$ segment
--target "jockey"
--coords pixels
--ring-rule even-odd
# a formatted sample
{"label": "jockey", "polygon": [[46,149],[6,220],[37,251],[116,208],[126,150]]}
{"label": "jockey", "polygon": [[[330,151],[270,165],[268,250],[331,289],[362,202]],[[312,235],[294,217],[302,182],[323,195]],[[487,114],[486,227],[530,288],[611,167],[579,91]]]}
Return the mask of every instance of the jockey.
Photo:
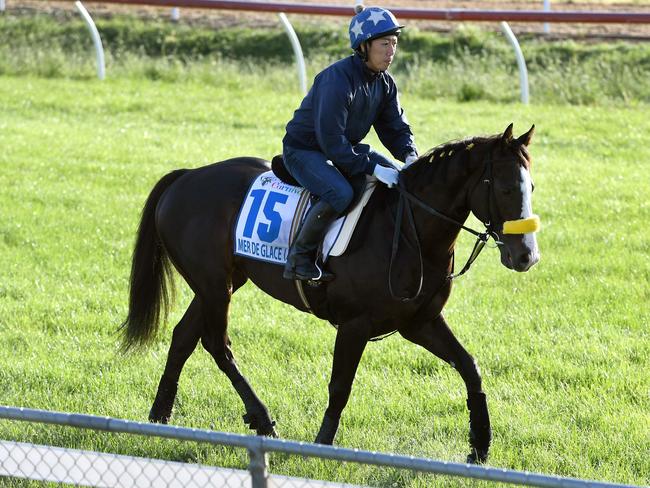
{"label": "jockey", "polygon": [[373,175],[390,188],[398,182],[399,168],[389,159],[361,142],[373,126],[382,143],[395,158],[408,164],[417,159],[417,150],[410,127],[399,104],[397,87],[394,80],[387,72],[395,55],[398,37],[402,27],[390,11],[379,7],[364,8],[361,4],[349,25],[350,46],[356,53],[329,66],[316,76],[312,87],[286,127],[286,134],[283,139],[283,158],[289,173],[305,188],[319,198],[309,210],[289,253],[283,276],[288,279],[325,281],[334,277],[330,274],[322,272],[316,264],[316,251],[330,224],[346,210],[364,187],[366,175]]}

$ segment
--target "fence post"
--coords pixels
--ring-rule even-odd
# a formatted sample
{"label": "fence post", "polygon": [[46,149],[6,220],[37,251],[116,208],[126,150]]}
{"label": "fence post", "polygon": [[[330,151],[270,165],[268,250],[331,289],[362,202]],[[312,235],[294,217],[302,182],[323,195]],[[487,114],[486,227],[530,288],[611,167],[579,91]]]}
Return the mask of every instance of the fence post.
{"label": "fence post", "polygon": [[307,90],[306,71],[304,58],[300,43],[294,30],[285,13],[281,12],[278,15],[289,38],[292,46],[297,67],[300,86],[303,95],[307,95]]}
{"label": "fence post", "polygon": [[251,488],[267,488],[268,475],[267,470],[267,454],[265,453],[260,439],[259,444],[248,449],[250,460],[248,468],[251,475]]}
{"label": "fence post", "polygon": [[[543,0],[543,8],[545,12],[550,12],[551,8],[550,0]],[[543,31],[546,35],[550,33],[550,26],[548,22],[543,23]]]}
{"label": "fence post", "polygon": [[82,16],[89,30],[95,47],[96,55],[97,75],[100,80],[104,80],[105,76],[105,64],[103,47],[101,38],[95,24],[90,15],[80,0],[76,0],[75,5]]}
{"label": "fence post", "polygon": [[524,105],[529,103],[529,89],[527,68],[521,48],[517,40],[508,23],[502,20],[501,25],[502,30],[511,44],[514,50],[519,70],[520,82],[521,101]]}

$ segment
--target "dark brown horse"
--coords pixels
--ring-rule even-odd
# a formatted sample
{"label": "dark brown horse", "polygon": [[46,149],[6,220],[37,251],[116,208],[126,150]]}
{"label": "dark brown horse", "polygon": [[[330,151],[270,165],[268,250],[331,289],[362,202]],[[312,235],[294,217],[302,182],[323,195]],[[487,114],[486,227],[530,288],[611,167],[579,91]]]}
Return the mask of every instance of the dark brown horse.
{"label": "dark brown horse", "polygon": [[[329,391],[329,403],[315,442],[333,444],[342,411],[348,400],[356,370],[368,340],[397,330],[404,338],[422,346],[458,370],[467,388],[470,425],[470,463],[487,460],[491,431],[487,405],[476,363],[454,336],[441,313],[451,291],[455,241],[470,211],[487,226],[478,243],[490,236],[498,243],[503,265],[517,271],[527,271],[539,258],[532,217],[529,145],[534,128],[514,139],[511,124],[504,133],[489,137],[473,137],[434,148],[401,173],[399,191],[378,185],[363,213],[345,254],[327,260],[336,280],[309,291],[318,306],[317,315],[338,326]],[[230,298],[248,279],[273,297],[306,312],[294,282],[282,278],[282,266],[234,255],[232,231],[242,202],[253,179],[270,168],[266,160],[242,157],[191,170],[181,169],[167,174],[155,185],[144,207],[133,257],[128,315],[123,325],[125,348],[145,344],[154,336],[167,305],[171,262],[196,294],[174,331],[167,361],[149,417],[151,421],[166,423],[170,418],[182,367],[200,340],[237,391],[245,407],[244,421],[260,435],[277,435],[268,411],[236,365],[227,331]],[[504,233],[504,223],[515,231]]]}

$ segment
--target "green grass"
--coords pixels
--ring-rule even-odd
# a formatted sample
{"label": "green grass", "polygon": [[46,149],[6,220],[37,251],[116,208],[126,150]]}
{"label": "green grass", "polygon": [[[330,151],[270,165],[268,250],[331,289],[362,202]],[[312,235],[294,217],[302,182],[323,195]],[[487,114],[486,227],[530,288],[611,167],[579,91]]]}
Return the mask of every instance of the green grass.
{"label": "green grass", "polygon": [[[212,82],[180,76],[173,82],[133,76],[95,80],[0,76],[0,400],[2,404],[102,415],[145,421],[164,362],[172,327],[192,298],[186,286],[181,286],[170,322],[147,353],[128,356],[119,355],[116,328],[125,316],[131,250],[142,204],[154,183],[165,173],[177,167],[192,167],[238,155],[271,156],[279,151],[283,128],[300,99],[293,77],[274,71],[227,69],[203,72]],[[650,340],[647,326],[650,274],[649,196],[650,126],[646,105],[619,107],[503,104],[436,100],[406,92],[402,99],[422,150],[460,136],[501,132],[513,120],[518,134],[537,124],[533,146],[536,212],[542,216],[541,262],[527,274],[513,274],[500,266],[496,251],[486,252],[468,275],[458,282],[445,313],[458,337],[480,363],[495,431],[490,465],[552,474],[639,484],[650,484]],[[468,452],[464,385],[455,371],[422,350],[395,336],[367,347],[337,439],[338,445],[462,462]],[[233,347],[241,368],[271,410],[283,438],[312,441],[324,411],[335,331],[327,324],[272,300],[248,284],[235,295],[230,313]],[[246,465],[245,452],[194,444],[0,421],[0,438],[239,467]],[[173,424],[247,434],[238,397],[205,351],[199,348],[188,362],[182,376]],[[271,472],[383,486],[494,486],[385,469],[271,455]],[[467,254],[472,240],[462,237],[458,258]]]}

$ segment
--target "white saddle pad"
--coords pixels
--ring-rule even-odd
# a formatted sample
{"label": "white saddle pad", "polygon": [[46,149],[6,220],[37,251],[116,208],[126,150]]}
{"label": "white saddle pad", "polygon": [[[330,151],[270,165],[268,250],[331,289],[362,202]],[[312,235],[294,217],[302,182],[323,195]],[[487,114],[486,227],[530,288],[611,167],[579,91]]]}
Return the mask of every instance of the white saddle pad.
{"label": "white saddle pad", "polygon": [[[294,215],[304,188],[285,184],[270,171],[260,175],[253,181],[240,210],[236,226],[234,248],[235,254],[255,259],[284,265],[286,262]],[[338,219],[330,226],[323,243],[323,257],[342,255],[346,249],[357,221],[375,186],[376,178],[368,177],[375,181],[368,184],[361,200],[348,214]],[[305,210],[299,218],[303,218],[309,206]]]}

